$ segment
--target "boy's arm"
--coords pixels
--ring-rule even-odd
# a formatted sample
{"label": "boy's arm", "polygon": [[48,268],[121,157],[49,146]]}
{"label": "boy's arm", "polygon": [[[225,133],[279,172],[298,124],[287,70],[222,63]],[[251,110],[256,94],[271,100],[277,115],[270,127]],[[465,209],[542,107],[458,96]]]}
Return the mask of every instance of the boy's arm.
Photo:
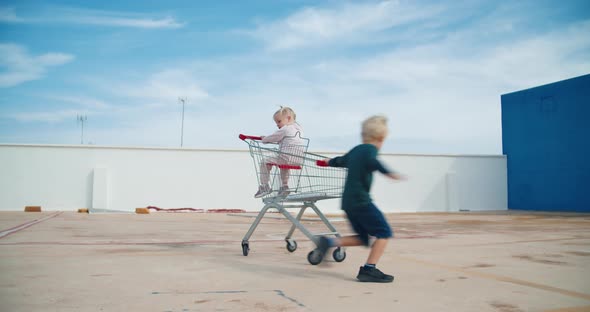
{"label": "boy's arm", "polygon": [[370,168],[372,171],[376,170],[380,172],[386,176],[392,179],[399,180],[405,180],[405,177],[404,177],[393,170],[390,169],[383,165],[376,157],[372,157],[369,163]]}
{"label": "boy's arm", "polygon": [[375,157],[371,157],[370,161],[369,162],[369,168],[371,171],[375,171],[376,170],[386,175],[392,173],[393,171],[386,167]]}
{"label": "boy's arm", "polygon": [[341,156],[335,157],[331,159],[325,159],[329,166],[334,167],[346,167],[348,160],[347,154],[343,156]]}

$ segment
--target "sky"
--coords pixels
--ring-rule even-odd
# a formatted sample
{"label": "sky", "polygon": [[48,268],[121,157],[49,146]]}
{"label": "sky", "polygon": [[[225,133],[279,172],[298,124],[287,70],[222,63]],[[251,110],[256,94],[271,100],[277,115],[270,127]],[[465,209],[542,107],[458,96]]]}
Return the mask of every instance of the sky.
{"label": "sky", "polygon": [[303,0],[119,1],[52,1],[4,0],[0,2],[0,144],[48,144],[185,148],[243,149],[248,146],[238,139],[238,134],[267,135],[277,130],[272,115],[281,106],[292,107],[311,144],[308,150],[344,152],[360,142],[360,123],[367,117],[378,114],[387,116],[390,133],[381,152],[409,154],[502,154],[501,95],[590,73],[590,0],[483,1],[309,1]]}

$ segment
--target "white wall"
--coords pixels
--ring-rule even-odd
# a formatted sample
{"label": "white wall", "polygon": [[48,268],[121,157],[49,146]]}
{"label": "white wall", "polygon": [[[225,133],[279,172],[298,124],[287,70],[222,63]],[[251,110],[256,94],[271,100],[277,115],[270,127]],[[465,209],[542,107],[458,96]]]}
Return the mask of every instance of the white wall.
{"label": "white wall", "polygon": [[[138,207],[154,206],[165,208],[238,209],[257,212],[262,206],[261,200],[252,198],[257,186],[253,162],[247,150],[212,150],[145,148],[130,148],[87,146],[21,145],[0,144],[0,211],[22,211],[27,205],[40,205],[44,211],[59,210],[63,211],[87,208],[133,211]],[[385,212],[450,211],[469,210],[474,211],[507,209],[507,179],[506,158],[501,156],[419,155],[405,155],[383,154],[379,158],[390,167],[406,175],[409,179],[404,182],[393,181],[376,174],[372,192],[375,203]],[[327,200],[316,203],[326,213],[339,213],[339,200]],[[331,153],[319,153],[331,157],[338,155]]]}

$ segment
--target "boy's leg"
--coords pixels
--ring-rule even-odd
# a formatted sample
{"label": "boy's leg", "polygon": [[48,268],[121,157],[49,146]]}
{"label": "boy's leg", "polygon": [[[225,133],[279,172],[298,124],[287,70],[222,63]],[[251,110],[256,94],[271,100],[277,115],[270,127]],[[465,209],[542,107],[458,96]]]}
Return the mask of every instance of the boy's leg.
{"label": "boy's leg", "polygon": [[319,241],[318,248],[321,254],[323,259],[327,253],[328,249],[334,247],[359,246],[366,246],[368,241],[368,236],[362,234],[363,232],[362,227],[359,227],[359,224],[355,222],[355,219],[350,216],[347,211],[347,215],[350,223],[357,235],[346,236],[342,237],[329,238],[326,236],[321,236]]}
{"label": "boy's leg", "polygon": [[[372,246],[366,263],[371,264],[377,264],[383,254],[388,242],[388,238],[380,238],[376,239]],[[338,238],[334,238],[331,242],[330,247],[342,247],[361,246],[365,245],[364,243],[358,236],[354,235],[355,236],[346,236]]]}
{"label": "boy's leg", "polygon": [[370,203],[363,212],[364,216],[363,225],[369,235],[376,237],[376,239],[373,243],[365,265],[360,267],[357,279],[362,282],[375,282],[384,283],[393,282],[394,276],[385,274],[376,267],[378,262],[383,254],[389,238],[393,235],[392,231],[383,213],[372,203]]}
{"label": "boy's leg", "polygon": [[333,242],[334,246],[332,247],[345,247],[356,246],[360,246],[364,245],[364,242],[356,235],[352,235],[354,236],[347,236],[336,238],[335,237]]}
{"label": "boy's leg", "polygon": [[388,241],[387,242],[388,238],[377,238],[373,244],[365,265],[360,267],[358,272],[357,279],[361,282],[367,282],[388,283],[394,281],[394,276],[386,274],[379,270],[376,265],[380,259],[383,254]]}
{"label": "boy's leg", "polygon": [[368,234],[376,238],[371,247],[371,250],[367,260],[367,264],[377,264],[384,252],[389,238],[393,236],[393,233],[383,213],[372,203],[370,203],[367,208],[367,219],[366,227]]}
{"label": "boy's leg", "polygon": [[353,236],[348,236],[336,238],[328,238],[327,236],[323,236],[319,237],[318,249],[321,254],[322,261],[325,256],[326,256],[328,249],[335,247],[356,246],[366,245],[359,237],[357,234]]}
{"label": "boy's leg", "polygon": [[388,242],[388,238],[379,238],[374,241],[374,242],[372,246],[367,260],[367,264],[377,264],[383,254],[385,249]]}

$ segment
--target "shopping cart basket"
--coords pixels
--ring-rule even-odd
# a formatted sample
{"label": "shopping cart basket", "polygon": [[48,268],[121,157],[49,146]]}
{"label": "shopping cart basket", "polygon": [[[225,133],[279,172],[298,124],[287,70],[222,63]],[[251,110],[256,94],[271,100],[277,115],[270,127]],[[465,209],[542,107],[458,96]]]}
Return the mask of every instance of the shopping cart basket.
{"label": "shopping cart basket", "polygon": [[[318,200],[341,198],[346,175],[346,168],[329,167],[323,160],[327,157],[307,152],[309,140],[296,135],[299,140],[292,140],[300,143],[287,145],[267,144],[261,147],[261,137],[240,134],[239,138],[249,145],[250,154],[253,160],[259,185],[268,183],[268,194],[261,198],[264,205],[241,242],[244,257],[249,254],[249,239],[268,210],[273,208],[285,216],[292,224],[285,238],[287,251],[294,252],[297,248],[297,242],[291,237],[297,228],[318,246],[319,240],[319,235],[333,235],[340,238],[339,233],[315,204]],[[302,217],[307,208],[311,208],[331,232],[314,234],[309,231],[301,222]],[[317,248],[308,253],[307,258],[310,264],[316,265],[322,261],[320,252]],[[338,247],[332,253],[333,259],[338,262],[343,261],[347,255],[344,248]],[[290,208],[300,209],[295,217],[286,210]],[[284,181],[288,181],[288,190],[283,187]]]}

